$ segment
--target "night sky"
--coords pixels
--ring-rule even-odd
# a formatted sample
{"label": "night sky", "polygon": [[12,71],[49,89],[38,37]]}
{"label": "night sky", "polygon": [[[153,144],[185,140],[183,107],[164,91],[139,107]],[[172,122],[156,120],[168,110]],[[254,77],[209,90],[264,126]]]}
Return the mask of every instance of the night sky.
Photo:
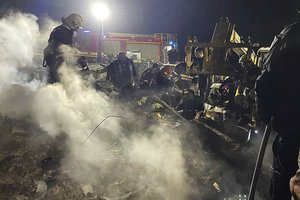
{"label": "night sky", "polygon": [[[104,32],[150,33],[162,32],[177,33],[179,38],[179,44],[182,50],[188,35],[196,35],[199,41],[210,41],[214,28],[216,22],[223,16],[227,16],[231,22],[235,23],[237,32],[242,36],[251,36],[254,42],[258,42],[263,46],[269,46],[275,34],[279,33],[283,26],[291,23],[300,19],[300,15],[295,10],[300,7],[300,0],[285,0],[281,1],[277,0],[106,0],[111,12],[110,17],[104,23]],[[62,16],[67,16],[74,12],[82,15],[85,21],[85,27],[92,30],[98,30],[100,24],[93,17],[90,6],[94,0],[1,0],[0,14],[3,15],[8,8],[18,9],[24,12],[29,12],[36,15],[40,18],[44,16],[49,16],[56,20],[60,20]]]}

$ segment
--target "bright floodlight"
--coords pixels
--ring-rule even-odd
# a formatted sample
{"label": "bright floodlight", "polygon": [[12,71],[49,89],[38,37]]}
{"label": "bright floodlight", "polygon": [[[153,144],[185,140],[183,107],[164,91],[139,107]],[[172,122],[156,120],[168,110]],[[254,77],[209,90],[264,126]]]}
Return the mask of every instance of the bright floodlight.
{"label": "bright floodlight", "polygon": [[109,10],[107,5],[103,3],[97,2],[99,3],[95,3],[92,9],[93,9],[93,13],[96,18],[100,20],[106,20],[104,19],[108,18],[109,14]]}

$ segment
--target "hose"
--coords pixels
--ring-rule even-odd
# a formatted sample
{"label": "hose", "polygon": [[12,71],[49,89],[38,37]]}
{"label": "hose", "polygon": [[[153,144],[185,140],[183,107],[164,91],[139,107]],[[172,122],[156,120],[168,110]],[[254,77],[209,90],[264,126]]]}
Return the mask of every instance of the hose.
{"label": "hose", "polygon": [[84,141],[82,144],[83,145],[95,131],[106,119],[111,118],[120,118],[125,119],[125,118],[120,116],[116,116],[108,115],[110,116],[106,116],[94,129],[88,136]]}

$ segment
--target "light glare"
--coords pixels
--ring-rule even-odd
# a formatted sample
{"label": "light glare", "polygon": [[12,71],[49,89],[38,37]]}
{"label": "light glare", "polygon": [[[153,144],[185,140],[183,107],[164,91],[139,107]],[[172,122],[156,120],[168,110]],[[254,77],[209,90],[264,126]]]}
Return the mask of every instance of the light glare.
{"label": "light glare", "polygon": [[109,14],[109,9],[107,5],[103,3],[98,2],[100,3],[95,3],[92,9],[93,13],[96,18],[100,20],[104,20],[108,18]]}

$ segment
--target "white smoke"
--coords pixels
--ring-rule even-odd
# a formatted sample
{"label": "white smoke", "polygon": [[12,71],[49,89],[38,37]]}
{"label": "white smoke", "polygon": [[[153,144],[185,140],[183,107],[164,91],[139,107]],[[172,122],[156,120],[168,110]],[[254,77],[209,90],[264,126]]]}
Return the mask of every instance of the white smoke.
{"label": "white smoke", "polygon": [[37,43],[37,39],[39,36],[39,29],[36,23],[37,19],[36,17],[30,14],[11,13],[7,16],[1,19],[0,20],[0,67],[0,88],[8,84],[16,83],[17,77],[17,70],[26,66],[32,65],[34,54],[34,48]]}
{"label": "white smoke", "polygon": [[147,179],[147,185],[151,186],[155,186],[160,188],[166,199],[186,199],[190,191],[188,180],[185,170],[184,163],[180,141],[177,137],[175,132],[165,127],[153,127],[147,131],[150,136],[148,137],[142,136],[138,136],[130,143],[129,148],[129,155],[131,162],[136,163],[142,166],[147,166],[146,173],[150,179]]}
{"label": "white smoke", "polygon": [[[148,130],[129,128],[135,125],[132,119],[135,115],[125,108],[113,102],[105,94],[87,86],[82,80],[74,68],[65,63],[60,69],[61,84],[46,85],[39,78],[34,76],[28,81],[29,69],[40,70],[41,64],[34,59],[36,51],[40,52],[46,45],[47,36],[54,27],[45,26],[40,32],[36,17],[30,14],[16,13],[11,13],[0,20],[0,113],[19,119],[28,119],[53,137],[63,134],[67,135],[66,148],[66,155],[62,162],[62,169],[71,171],[70,176],[80,183],[89,183],[98,185],[98,189],[112,196],[120,196],[125,195],[121,191],[111,187],[110,183],[123,178],[127,181],[126,190],[136,190],[141,187],[147,187],[150,194],[158,196],[162,199],[186,199],[189,192],[188,178],[186,174],[181,147],[175,131],[164,127],[152,127]],[[82,144],[99,122],[109,115],[120,115],[131,120],[111,118],[106,120],[84,144]],[[103,177],[110,180],[103,183]],[[48,24],[56,25],[50,20]],[[107,187],[100,187],[101,183]]]}

